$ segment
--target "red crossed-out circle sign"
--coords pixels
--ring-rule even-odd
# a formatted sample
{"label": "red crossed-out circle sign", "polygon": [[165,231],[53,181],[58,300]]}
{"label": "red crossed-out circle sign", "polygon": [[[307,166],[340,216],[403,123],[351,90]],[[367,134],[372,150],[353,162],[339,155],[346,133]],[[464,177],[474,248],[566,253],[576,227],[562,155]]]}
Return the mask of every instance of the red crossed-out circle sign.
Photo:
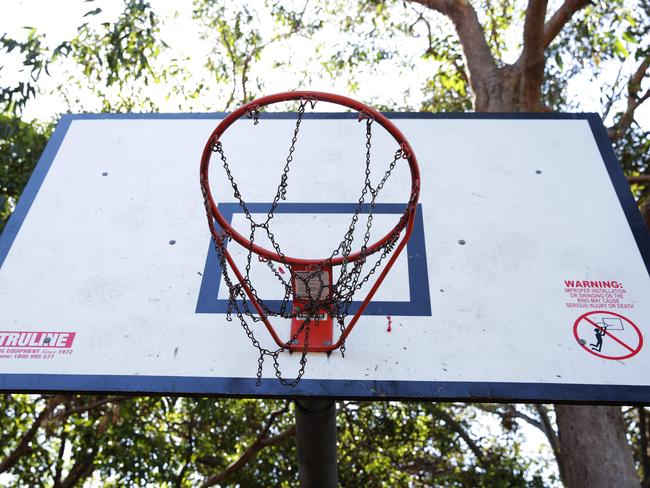
{"label": "red crossed-out circle sign", "polygon": [[[609,360],[620,360],[629,358],[637,354],[643,346],[643,337],[641,331],[631,320],[624,316],[610,311],[591,311],[582,315],[575,321],[573,329],[574,336],[582,348],[591,354]],[[598,335],[600,335],[600,349],[598,345]]]}

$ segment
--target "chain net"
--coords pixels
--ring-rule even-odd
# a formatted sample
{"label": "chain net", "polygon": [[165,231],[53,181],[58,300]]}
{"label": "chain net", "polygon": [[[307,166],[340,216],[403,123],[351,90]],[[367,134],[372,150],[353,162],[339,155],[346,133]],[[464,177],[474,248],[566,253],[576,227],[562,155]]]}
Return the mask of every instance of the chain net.
{"label": "chain net", "polygon": [[[377,184],[373,186],[371,179],[372,118],[360,113],[360,120],[365,122],[365,180],[347,230],[337,246],[322,264],[298,271],[292,269],[272,230],[271,221],[280,202],[286,199],[290,171],[303,118],[307,105],[315,106],[315,100],[303,99],[299,104],[293,135],[278,186],[268,212],[262,218],[254,219],[233,176],[221,140],[211,141],[211,149],[219,157],[233,193],[250,227],[250,232],[242,284],[228,269],[225,250],[230,236],[217,225],[206,191],[207,182],[202,182],[203,197],[209,226],[223,279],[228,289],[227,321],[232,321],[235,316],[258,353],[257,386],[261,384],[264,362],[267,358],[271,360],[275,375],[283,385],[296,386],[304,375],[308,352],[310,331],[316,326],[323,310],[328,310],[343,335],[354,294],[368,282],[385,259],[393,250],[408,217],[407,205],[398,224],[386,240],[378,246],[369,246],[374,213],[377,198],[399,160],[407,157],[402,148],[396,150],[390,163]],[[264,233],[278,256],[277,260],[290,272],[288,277],[283,276],[275,266],[267,266],[285,292],[279,306],[271,307],[260,296],[250,277],[253,260],[253,245],[260,233]],[[267,318],[274,317],[292,319],[298,316],[304,321],[282,347],[268,348],[259,341],[252,325],[262,321],[246,292],[243,283],[247,286]],[[282,376],[279,359],[280,354],[288,349],[289,345],[298,343],[298,338],[302,333],[303,345],[297,376],[291,380]],[[355,231],[358,225],[364,226],[359,251],[359,259],[348,260],[355,243]],[[342,261],[338,268],[340,272],[330,287],[327,270],[331,268],[332,259],[340,256]],[[294,296],[293,280],[300,291],[301,305],[299,310],[291,307]],[[252,110],[247,114],[256,126],[259,122],[259,110]],[[345,354],[345,342],[339,348]],[[260,256],[259,261],[268,261]]]}

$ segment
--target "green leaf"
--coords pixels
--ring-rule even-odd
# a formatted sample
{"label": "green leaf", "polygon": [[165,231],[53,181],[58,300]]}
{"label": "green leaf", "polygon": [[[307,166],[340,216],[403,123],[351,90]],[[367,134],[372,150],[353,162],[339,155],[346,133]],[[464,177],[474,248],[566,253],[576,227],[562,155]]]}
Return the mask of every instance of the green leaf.
{"label": "green leaf", "polygon": [[93,16],[98,14],[103,11],[102,10],[101,8],[96,8],[96,9],[89,11],[85,14],[84,15],[83,17]]}

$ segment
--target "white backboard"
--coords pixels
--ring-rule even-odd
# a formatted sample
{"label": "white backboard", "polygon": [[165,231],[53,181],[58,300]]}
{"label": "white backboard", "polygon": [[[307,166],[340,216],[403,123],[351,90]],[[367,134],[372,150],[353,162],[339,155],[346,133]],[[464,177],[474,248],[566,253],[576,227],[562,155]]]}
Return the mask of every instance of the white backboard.
{"label": "white backboard", "polygon": [[[236,319],[226,322],[227,294],[210,241],[198,178],[198,164],[203,147],[222,114],[68,115],[62,118],[0,240],[0,390],[11,391],[143,392],[265,397],[316,395],[343,398],[387,398],[650,403],[650,345],[642,343],[650,332],[650,240],[598,117],[593,114],[544,115],[402,114],[390,116],[413,146],[420,164],[422,188],[415,231],[409,245],[348,340],[346,355],[310,353],[304,378],[295,388],[280,385],[267,359],[261,386],[255,386],[258,354]],[[322,258],[340,241],[363,184],[365,129],[352,114],[310,114],[303,123],[290,176],[288,200],[281,203],[274,222],[287,254]],[[277,186],[295,124],[295,114],[263,114],[258,127],[246,120],[238,123],[224,137],[224,146],[239,186],[253,213],[265,212]],[[372,230],[378,234],[396,224],[408,194],[408,171],[401,165],[385,186]],[[244,217],[216,160],[210,178],[221,211],[246,236]],[[395,150],[378,129],[373,138],[373,178],[382,175]],[[296,374],[300,354],[282,353],[279,363],[286,378]],[[259,271],[256,283],[267,300],[279,300],[271,280]],[[261,324],[254,325],[260,341],[272,345]],[[246,253],[231,242],[228,247],[241,263]],[[287,338],[290,323],[275,322],[278,332]]]}

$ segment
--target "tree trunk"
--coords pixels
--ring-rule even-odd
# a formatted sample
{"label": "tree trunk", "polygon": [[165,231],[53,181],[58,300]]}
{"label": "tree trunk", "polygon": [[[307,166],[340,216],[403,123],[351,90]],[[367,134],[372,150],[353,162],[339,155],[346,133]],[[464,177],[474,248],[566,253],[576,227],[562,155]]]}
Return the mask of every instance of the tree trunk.
{"label": "tree trunk", "polygon": [[[628,443],[620,407],[564,405],[557,405],[556,411],[559,434],[559,457],[558,462],[562,479],[568,488],[587,487],[591,488],[630,487],[639,488],[640,482],[634,464],[632,450]],[[523,72],[522,66],[500,68],[493,78],[488,78],[481,92],[475,94],[475,111],[480,112],[516,112],[528,107],[542,107],[537,101],[520,98]],[[650,203],[647,208],[643,208],[645,220],[650,225]]]}
{"label": "tree trunk", "polygon": [[511,67],[507,66],[499,69],[489,76],[479,81],[474,81],[472,88],[474,96],[474,106],[476,112],[507,112],[516,111],[512,108],[517,105],[517,98],[518,77],[514,76]]}
{"label": "tree trunk", "polygon": [[[565,0],[549,17],[547,10],[547,0],[528,0],[524,23],[523,50],[514,64],[497,63],[487,43],[484,29],[470,0],[411,0],[443,14],[452,21],[463,51],[473,97],[474,110],[480,112],[543,111],[542,86],[544,75],[545,51],[575,13],[587,6],[589,0]],[[627,442],[625,428],[619,407],[599,407],[563,405],[556,408],[560,442],[558,461],[562,468],[560,472],[566,477],[565,483],[571,488],[580,487],[624,487],[641,485],[633,461],[631,448]],[[643,61],[634,75],[640,80],[635,85],[634,99],[629,102],[633,113],[641,80],[650,66],[650,59]],[[642,209],[646,222],[650,221],[650,204]]]}
{"label": "tree trunk", "polygon": [[556,405],[556,412],[560,441],[560,461],[565,483],[568,488],[588,487],[593,488],[639,488],[640,481],[635,469],[632,453],[626,438],[625,429],[620,407],[594,406]]}

